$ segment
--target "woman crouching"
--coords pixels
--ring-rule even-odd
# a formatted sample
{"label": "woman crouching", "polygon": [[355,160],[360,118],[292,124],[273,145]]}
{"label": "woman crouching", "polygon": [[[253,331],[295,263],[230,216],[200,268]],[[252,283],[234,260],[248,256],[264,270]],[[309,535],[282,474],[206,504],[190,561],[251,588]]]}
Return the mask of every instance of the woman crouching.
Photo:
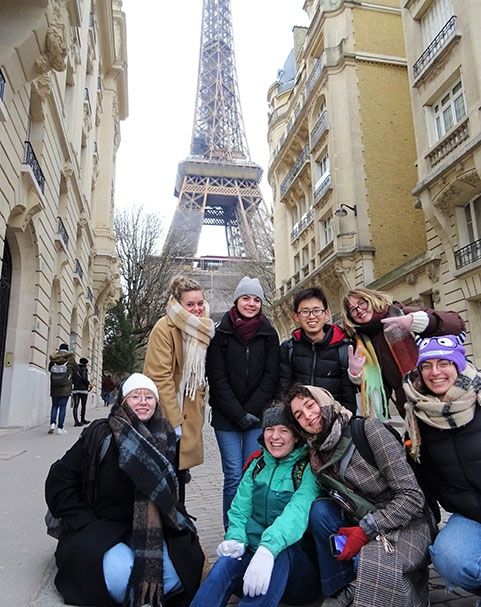
{"label": "woman crouching", "polygon": [[228,528],[224,540],[217,548],[218,559],[194,598],[191,607],[224,607],[233,593],[241,597],[239,604],[253,607],[276,607],[280,602],[298,605],[310,603],[320,595],[317,567],[302,549],[301,540],[307,527],[310,506],[318,494],[318,489],[307,460],[308,453],[306,446],[300,446],[288,419],[285,406],[277,405],[266,409],[263,415],[262,451],[256,452],[239,485],[228,514]]}
{"label": "woman crouching", "polygon": [[[334,499],[322,498],[313,503],[310,516],[310,524],[317,550],[323,594],[329,597],[322,606],[351,605],[358,607],[424,607],[428,605],[428,547],[431,541],[430,515],[423,514],[424,496],[406,459],[404,449],[396,437],[378,419],[362,419],[362,431],[370,452],[370,462],[363,456],[353,440],[352,413],[334,400],[331,394],[323,389],[310,386],[295,386],[288,395],[291,412],[299,434],[306,439],[310,447],[310,464],[319,484]],[[344,536],[345,545],[337,559],[331,552],[329,539],[332,533]]]}
{"label": "woman crouching", "polygon": [[144,375],[135,372],[122,385],[123,402],[113,407],[109,417],[92,423],[64,456],[52,465],[46,481],[46,500],[52,514],[60,520],[63,529],[55,555],[58,569],[55,582],[66,603],[74,605],[92,605],[101,606],[121,604],[131,607],[168,605],[187,606],[199,585],[204,559],[194,527],[183,506],[178,501],[178,486],[174,469],[176,437],[172,427],[162,415],[154,382]]}

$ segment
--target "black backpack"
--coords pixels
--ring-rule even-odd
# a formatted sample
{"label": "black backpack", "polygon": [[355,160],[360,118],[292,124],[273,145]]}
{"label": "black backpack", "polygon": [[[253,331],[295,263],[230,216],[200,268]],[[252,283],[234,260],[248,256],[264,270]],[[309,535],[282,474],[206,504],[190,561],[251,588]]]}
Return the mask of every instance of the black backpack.
{"label": "black backpack", "polygon": [[[295,492],[298,489],[302,481],[303,475],[306,467],[309,462],[309,458],[306,453],[306,456],[297,460],[294,464],[291,473],[292,480]],[[252,470],[252,478],[255,479],[261,470],[265,467],[266,463],[264,457],[262,453],[256,458],[255,455],[258,452],[255,452],[254,456],[249,460],[256,459],[256,461],[255,465]]]}

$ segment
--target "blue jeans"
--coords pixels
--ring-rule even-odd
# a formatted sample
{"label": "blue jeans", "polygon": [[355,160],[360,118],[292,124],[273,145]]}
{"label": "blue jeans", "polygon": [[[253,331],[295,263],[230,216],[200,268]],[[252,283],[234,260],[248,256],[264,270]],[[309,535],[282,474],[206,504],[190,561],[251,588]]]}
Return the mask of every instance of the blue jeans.
{"label": "blue jeans", "polygon": [[[103,561],[103,571],[105,583],[108,591],[113,600],[119,604],[123,603],[134,561],[134,551],[124,543],[118,543],[111,548],[104,554]],[[181,582],[170,558],[165,542],[163,545],[163,575],[164,595],[181,587]]]}
{"label": "blue jeans", "polygon": [[448,587],[458,586],[471,593],[481,596],[481,523],[455,513],[451,515],[446,524],[438,534],[433,544],[429,549],[433,565],[447,583]]}
{"label": "blue jeans", "polygon": [[57,414],[58,416],[58,428],[63,428],[65,419],[66,413],[67,404],[69,396],[51,396],[52,402],[50,418],[50,424],[57,424]]}
{"label": "blue jeans", "polygon": [[270,582],[266,595],[259,595],[255,597],[243,596],[243,577],[254,553],[247,550],[241,558],[220,557],[216,562],[194,597],[190,607],[224,607],[233,593],[242,597],[238,605],[253,607],[277,607],[280,602],[295,605],[309,604],[320,596],[320,591],[317,569],[307,556],[301,549],[297,543],[281,552],[275,560]]}
{"label": "blue jeans", "polygon": [[244,431],[230,431],[215,429],[215,433],[220,452],[221,458],[222,468],[224,476],[223,499],[223,513],[224,527],[227,528],[228,524],[228,520],[227,515],[241,479],[243,466],[251,454],[261,448],[257,440],[261,433],[261,429],[257,428]]}
{"label": "blue jeans", "polygon": [[312,505],[309,520],[309,526],[314,539],[318,561],[323,596],[332,596],[356,578],[354,561],[339,561],[332,555],[329,542],[329,536],[336,533],[340,527],[352,526],[353,523],[346,519],[342,511],[331,498],[319,498]]}

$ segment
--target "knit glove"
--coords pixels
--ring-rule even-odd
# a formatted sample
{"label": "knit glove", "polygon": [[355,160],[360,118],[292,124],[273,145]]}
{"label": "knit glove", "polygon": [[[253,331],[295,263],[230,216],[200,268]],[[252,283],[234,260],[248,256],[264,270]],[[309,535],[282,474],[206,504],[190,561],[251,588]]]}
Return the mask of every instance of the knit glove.
{"label": "knit glove", "polygon": [[274,562],[274,555],[262,545],[258,547],[247,568],[244,575],[243,594],[252,597],[266,594],[270,583]]}
{"label": "knit glove", "polygon": [[411,331],[413,322],[413,314],[406,314],[408,315],[389,317],[385,318],[381,320],[385,327],[394,325],[402,329],[409,331]]}
{"label": "knit glove", "polygon": [[364,531],[360,526],[353,526],[355,527],[341,528],[338,530],[338,534],[346,536],[348,538],[344,547],[341,553],[337,558],[338,561],[350,560],[354,558],[359,552],[363,546],[367,544],[370,540]]}
{"label": "knit glove", "polygon": [[244,554],[245,550],[244,544],[235,540],[225,540],[219,544],[216,551],[219,557],[224,556],[234,558],[240,558]]}
{"label": "knit glove", "polygon": [[243,430],[247,430],[252,426],[260,421],[257,417],[252,414],[248,413],[246,413],[241,419],[238,423],[239,427]]}
{"label": "knit glove", "polygon": [[363,355],[363,349],[361,345],[357,346],[355,352],[352,345],[348,345],[348,371],[351,376],[355,377],[359,376],[362,372],[364,365],[366,361],[366,356]]}

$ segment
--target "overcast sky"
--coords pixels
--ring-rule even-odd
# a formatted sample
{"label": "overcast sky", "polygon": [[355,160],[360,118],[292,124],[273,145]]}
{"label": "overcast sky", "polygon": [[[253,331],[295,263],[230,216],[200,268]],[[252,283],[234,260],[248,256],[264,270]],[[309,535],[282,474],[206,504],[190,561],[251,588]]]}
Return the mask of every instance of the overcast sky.
{"label": "overcast sky", "polygon": [[[184,159],[189,153],[195,102],[203,0],[124,0],[122,9],[126,12],[129,91],[129,118],[121,124],[122,139],[117,158],[116,203],[119,208],[141,203],[148,211],[159,211],[168,227],[177,201],[173,193],[178,162]],[[237,68],[242,109],[251,158],[267,172],[268,150],[266,139],[267,127],[267,92],[293,45],[292,29],[294,25],[308,25],[308,19],[302,8],[304,0],[231,0]],[[273,198],[265,177],[261,185],[266,202]],[[220,254],[224,251],[204,250],[206,245],[201,242],[202,253]]]}

